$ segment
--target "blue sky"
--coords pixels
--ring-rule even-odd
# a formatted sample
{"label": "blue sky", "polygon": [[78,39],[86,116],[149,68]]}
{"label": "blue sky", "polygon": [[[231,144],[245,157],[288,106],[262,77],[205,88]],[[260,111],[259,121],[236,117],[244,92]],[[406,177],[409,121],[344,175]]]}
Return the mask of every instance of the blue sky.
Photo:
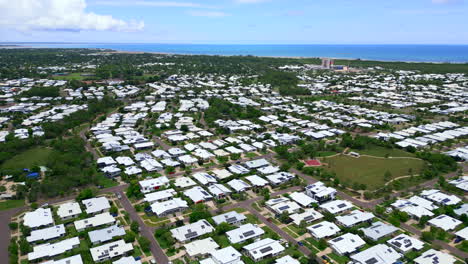
{"label": "blue sky", "polygon": [[388,1],[372,0],[191,0],[72,0],[0,0],[0,9],[4,15],[0,18],[0,42],[28,41],[35,42],[109,42],[150,43],[204,43],[227,44],[468,44],[468,0],[394,0]]}

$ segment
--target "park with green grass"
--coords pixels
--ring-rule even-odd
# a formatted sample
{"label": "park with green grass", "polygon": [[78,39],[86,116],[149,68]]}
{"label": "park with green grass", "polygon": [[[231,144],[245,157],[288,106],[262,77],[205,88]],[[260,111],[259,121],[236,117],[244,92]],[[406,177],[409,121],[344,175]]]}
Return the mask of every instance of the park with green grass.
{"label": "park with green grass", "polygon": [[342,182],[362,184],[366,185],[368,190],[377,190],[393,179],[405,176],[416,175],[420,173],[425,166],[425,161],[412,157],[404,157],[388,158],[376,156],[366,156],[354,157],[345,154],[341,154],[331,157],[321,158],[322,163],[324,163],[325,169],[335,173],[337,178]]}

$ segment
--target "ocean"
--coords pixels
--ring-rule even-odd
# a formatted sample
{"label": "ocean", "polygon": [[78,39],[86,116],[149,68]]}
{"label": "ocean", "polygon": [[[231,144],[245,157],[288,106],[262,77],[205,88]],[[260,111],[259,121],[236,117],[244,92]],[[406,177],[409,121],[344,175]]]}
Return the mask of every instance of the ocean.
{"label": "ocean", "polygon": [[38,48],[102,48],[122,51],[143,52],[154,52],[176,54],[209,55],[247,55],[281,57],[322,57],[387,61],[422,62],[439,62],[462,63],[468,63],[468,45],[239,45],[199,44],[138,44],[124,43],[120,44],[116,43],[0,43],[1,44],[14,44]]}

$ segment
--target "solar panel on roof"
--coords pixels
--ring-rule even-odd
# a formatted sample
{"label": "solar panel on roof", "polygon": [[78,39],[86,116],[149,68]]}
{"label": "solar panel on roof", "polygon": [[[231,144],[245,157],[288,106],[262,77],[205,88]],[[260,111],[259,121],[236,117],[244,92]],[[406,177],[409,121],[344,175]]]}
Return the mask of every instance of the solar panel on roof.
{"label": "solar panel on roof", "polygon": [[188,239],[195,237],[198,235],[197,232],[191,232],[186,234],[185,233],[185,237]]}
{"label": "solar panel on roof", "polygon": [[365,261],[366,264],[373,264],[378,263],[378,260],[373,257],[370,259]]}
{"label": "solar panel on roof", "polygon": [[260,249],[260,252],[263,253],[263,254],[272,250],[272,248],[273,247],[270,246]]}
{"label": "solar panel on roof", "polygon": [[248,231],[244,233],[243,232],[244,237],[246,237],[254,235],[256,233],[252,230]]}
{"label": "solar panel on roof", "polygon": [[343,203],[336,206],[339,208],[347,207],[346,206],[346,204]]}
{"label": "solar panel on roof", "polygon": [[341,237],[339,237],[332,240],[334,242],[338,242],[344,239]]}

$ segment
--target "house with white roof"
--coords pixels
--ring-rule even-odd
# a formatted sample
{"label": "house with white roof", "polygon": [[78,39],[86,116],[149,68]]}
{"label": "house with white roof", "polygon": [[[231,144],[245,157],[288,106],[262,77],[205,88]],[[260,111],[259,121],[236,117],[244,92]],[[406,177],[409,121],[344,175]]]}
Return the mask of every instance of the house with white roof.
{"label": "house with white roof", "polygon": [[302,213],[299,213],[291,214],[289,217],[294,221],[292,222],[298,226],[303,222],[307,224],[309,224],[315,221],[323,218],[323,215],[315,210],[316,209],[308,208]]}
{"label": "house with white roof", "polygon": [[216,178],[220,179],[224,179],[229,177],[233,175],[233,174],[226,169],[214,169],[210,172],[212,172]]}
{"label": "house with white roof", "polygon": [[47,261],[41,264],[83,264],[83,261],[80,254],[78,254],[76,255],[58,260],[53,260]]}
{"label": "house with white roof", "polygon": [[109,260],[113,258],[122,256],[127,254],[133,251],[133,245],[130,243],[126,243],[123,239],[116,241],[112,242],[96,247],[90,249],[90,251],[93,261],[98,262]]}
{"label": "house with white roof", "polygon": [[50,226],[54,224],[54,222],[51,209],[49,208],[39,208],[34,211],[25,213],[23,220],[24,220],[23,224],[28,227],[32,229],[37,229],[41,227],[43,227]]}
{"label": "house with white roof", "polygon": [[179,177],[174,180],[174,185],[179,188],[186,188],[191,187],[196,185],[196,182],[190,178],[188,177]]}
{"label": "house with white roof", "polygon": [[361,228],[359,229],[363,231],[364,235],[374,241],[376,241],[382,238],[390,235],[398,231],[398,228],[397,228],[392,225],[387,224],[380,221],[379,221],[372,223],[371,227]]}
{"label": "house with white roof", "polygon": [[378,244],[363,251],[358,253],[351,256],[352,262],[354,264],[394,264],[404,256],[393,249],[383,244]]}
{"label": "house with white roof", "polygon": [[160,202],[156,202],[151,205],[151,211],[159,217],[161,217],[186,210],[189,208],[188,203],[184,200],[180,198],[175,198],[173,199]]}
{"label": "house with white roof", "polygon": [[313,205],[311,204],[317,203],[317,201],[304,193],[305,192],[292,192],[289,197],[294,201],[303,207],[309,207]]}
{"label": "house with white roof", "polygon": [[135,258],[131,256],[125,256],[127,257],[123,257],[117,260],[112,262],[112,264],[140,264],[142,263],[141,260],[135,260]]}
{"label": "house with white roof", "polygon": [[429,224],[435,227],[437,227],[443,229],[444,231],[448,231],[453,230],[461,224],[462,224],[462,221],[459,220],[444,214],[443,214],[429,220],[428,223]]}
{"label": "house with white roof", "polygon": [[217,183],[217,178],[205,172],[199,172],[192,175],[192,177],[196,180],[203,185],[207,185],[205,186],[212,184]]}
{"label": "house with white roof", "polygon": [[82,200],[82,202],[86,209],[85,208],[86,213],[92,215],[101,213],[108,212],[111,206],[107,198],[105,197],[95,197],[97,198],[93,198]]}
{"label": "house with white roof", "polygon": [[351,227],[359,224],[365,222],[370,222],[375,217],[372,213],[368,212],[364,212],[359,210],[354,210],[348,214],[340,216],[337,216],[336,219],[340,224],[346,227]]}
{"label": "house with white roof", "polygon": [[436,263],[445,264],[453,264],[457,261],[454,257],[449,254],[439,251],[432,249],[430,249],[414,260],[414,264],[432,264]]}
{"label": "house with white roof", "polygon": [[184,245],[187,255],[192,258],[197,257],[202,257],[210,254],[210,253],[215,251],[219,249],[221,247],[211,238],[204,238],[206,239],[196,240],[191,242]]}
{"label": "house with white roof", "polygon": [[284,212],[286,212],[288,215],[293,214],[299,212],[299,211],[301,208],[296,202],[292,201],[286,201],[279,203],[269,206],[269,207],[275,214],[276,215],[280,215]]}
{"label": "house with white roof", "polygon": [[276,258],[275,264],[299,264],[301,263],[297,260],[288,255],[285,256],[277,259]]}
{"label": "house with white roof", "polygon": [[200,261],[200,264],[244,264],[244,263],[241,259],[242,254],[236,250],[236,249],[231,246],[214,251],[213,250],[210,254],[210,258],[205,259]]}
{"label": "house with white roof", "polygon": [[218,225],[222,223],[227,223],[231,225],[239,226],[247,219],[246,216],[235,211],[231,211],[226,213],[215,216],[212,217],[212,218],[216,225]]}
{"label": "house with white roof", "polygon": [[97,230],[89,231],[88,235],[92,244],[97,245],[95,244],[100,244],[105,242],[110,241],[117,237],[122,236],[124,236],[126,233],[124,228],[116,225],[114,225],[109,227]]}
{"label": "house with white roof", "polygon": [[185,243],[185,242],[190,241],[205,234],[212,233],[215,229],[210,225],[208,221],[204,220],[199,220],[199,221],[169,230],[172,234],[172,235],[177,241]]}
{"label": "house with white roof", "polygon": [[48,227],[43,229],[33,230],[31,231],[29,236],[25,239],[30,243],[42,243],[42,242],[50,240],[64,236],[66,232],[65,228],[63,224],[60,225],[59,225]]}
{"label": "house with white roof", "polygon": [[258,169],[258,168],[270,166],[270,163],[265,159],[257,159],[253,160],[245,162],[245,166],[250,169]]}
{"label": "house with white roof", "polygon": [[329,187],[325,186],[325,184],[321,182],[316,182],[316,183],[306,186],[306,191],[305,189],[306,194],[316,200],[320,203],[326,202],[330,200],[334,200],[337,192],[336,189]]}
{"label": "house with white roof", "polygon": [[256,175],[252,175],[250,176],[246,176],[245,179],[250,182],[252,186],[257,187],[263,187],[267,185],[268,185],[268,181]]}
{"label": "house with white roof", "polygon": [[455,205],[461,202],[462,200],[456,196],[454,195],[448,195],[439,191],[440,190],[431,189],[433,190],[425,190],[421,192],[421,196],[438,204],[443,205]]}
{"label": "house with white roof", "polygon": [[296,177],[292,174],[287,172],[278,172],[278,173],[267,175],[266,178],[273,186],[276,186],[287,182],[291,180]]}
{"label": "house with white roof", "polygon": [[325,221],[320,222],[320,223],[307,227],[307,229],[311,234],[313,237],[319,240],[320,239],[328,237],[332,237],[340,232],[340,228],[335,224],[331,222]]}
{"label": "house with white roof", "polygon": [[250,239],[254,239],[259,237],[263,235],[265,232],[264,230],[256,225],[249,223],[240,226],[236,229],[226,232],[226,235],[231,244],[240,243],[241,243]]}
{"label": "house with white roof", "polygon": [[208,190],[214,197],[221,198],[228,196],[231,194],[231,190],[222,184],[213,184],[209,186],[208,185]]}
{"label": "house with white roof", "polygon": [[424,243],[421,241],[405,234],[401,234],[387,241],[388,244],[393,247],[399,251],[403,253],[406,253],[412,250],[418,251],[422,249],[424,247]]}
{"label": "house with white roof", "polygon": [[236,174],[243,175],[241,174],[246,174],[250,172],[250,170],[242,166],[237,164],[234,164],[230,166],[229,165],[228,169],[231,173]]}
{"label": "house with white roof", "polygon": [[463,240],[468,240],[468,227],[466,227],[462,229],[455,233],[456,237]]}
{"label": "house with white roof", "polygon": [[329,240],[328,242],[331,247],[337,254],[342,255],[347,255],[351,254],[355,252],[366,244],[364,240],[363,240],[357,235],[351,233],[347,233],[345,234],[340,236],[336,238]]}
{"label": "house with white roof", "polygon": [[75,237],[67,239],[52,244],[48,243],[39,245],[34,247],[32,252],[28,253],[28,260],[31,261],[37,260],[45,258],[50,258],[62,254],[75,248],[80,245],[80,241],[78,237]]}
{"label": "house with white roof", "polygon": [[279,241],[271,239],[272,238],[266,238],[243,247],[243,248],[248,256],[250,257],[255,261],[259,261],[266,258],[273,257],[277,256],[284,252],[285,248],[283,247]]}
{"label": "house with white roof", "polygon": [[141,181],[139,181],[139,183],[141,190],[143,193],[147,193],[152,192],[161,188],[166,187],[169,185],[169,179],[165,176],[161,176],[161,177],[149,179]]}
{"label": "house with white roof", "polygon": [[235,191],[239,193],[242,192],[244,192],[251,188],[251,186],[244,181],[239,179],[234,179],[226,183]]}
{"label": "house with white roof", "polygon": [[354,207],[353,206],[350,202],[349,202],[345,200],[334,200],[320,205],[320,208],[329,212],[333,214],[339,214],[347,211]]}
{"label": "house with white roof", "polygon": [[106,213],[99,214],[86,219],[78,220],[74,222],[75,227],[78,232],[85,230],[87,228],[94,228],[99,226],[112,224],[116,222],[115,218],[108,212],[104,212]]}
{"label": "house with white roof", "polygon": [[207,201],[212,199],[214,197],[205,190],[199,186],[195,186],[195,187],[189,189],[185,191],[184,190],[184,195],[188,197],[195,203],[199,203]]}
{"label": "house with white roof", "polygon": [[150,203],[157,202],[165,201],[173,198],[177,193],[174,189],[170,188],[171,189],[167,189],[160,191],[154,192],[145,194],[145,198],[144,199],[145,201]]}

